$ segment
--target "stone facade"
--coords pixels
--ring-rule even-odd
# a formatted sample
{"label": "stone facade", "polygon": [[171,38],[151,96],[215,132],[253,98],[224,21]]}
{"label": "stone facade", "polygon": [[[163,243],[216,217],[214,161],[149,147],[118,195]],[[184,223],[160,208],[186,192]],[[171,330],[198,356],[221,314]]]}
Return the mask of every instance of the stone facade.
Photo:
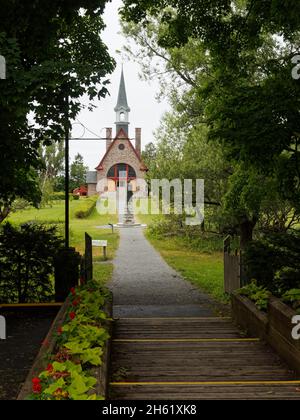
{"label": "stone facade", "polygon": [[[97,173],[94,183],[88,183],[88,195],[90,196],[96,194],[97,190],[97,185],[101,187],[99,193],[102,194],[106,192],[115,192],[117,187],[115,180],[109,179],[108,176],[110,169],[119,164],[124,164],[133,168],[136,174],[136,179],[140,179],[144,180],[146,175],[147,169],[135,147],[129,139],[124,130],[121,129],[113,142],[108,145],[108,149],[104,157],[96,169]],[[137,190],[137,185],[136,180],[132,179],[129,182],[131,186],[131,191],[136,192]],[[138,140],[138,146],[140,143],[140,137]],[[100,180],[105,182],[99,184]]]}

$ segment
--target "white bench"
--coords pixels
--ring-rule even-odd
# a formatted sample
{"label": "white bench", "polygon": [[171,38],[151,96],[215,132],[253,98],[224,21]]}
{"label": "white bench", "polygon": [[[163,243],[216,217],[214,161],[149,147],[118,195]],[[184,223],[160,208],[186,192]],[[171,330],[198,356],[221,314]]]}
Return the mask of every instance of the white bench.
{"label": "white bench", "polygon": [[94,247],[103,248],[103,254],[104,260],[107,260],[107,251],[108,241],[100,240],[93,240],[92,242],[92,246]]}

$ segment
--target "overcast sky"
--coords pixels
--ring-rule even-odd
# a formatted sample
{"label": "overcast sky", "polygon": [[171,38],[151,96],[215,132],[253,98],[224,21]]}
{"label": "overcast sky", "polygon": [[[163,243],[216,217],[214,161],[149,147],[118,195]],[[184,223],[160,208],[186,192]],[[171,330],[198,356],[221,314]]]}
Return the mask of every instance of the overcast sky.
{"label": "overcast sky", "polygon": [[[78,119],[93,132],[105,138],[105,130],[102,128],[111,127],[115,128],[115,116],[114,107],[116,106],[122,65],[122,57],[115,51],[121,49],[123,45],[126,45],[126,38],[120,34],[121,30],[119,21],[118,10],[122,3],[122,0],[114,0],[107,5],[104,19],[107,26],[106,31],[102,34],[102,38],[109,48],[110,54],[114,57],[118,64],[114,73],[111,77],[110,96],[100,101],[95,101],[96,107],[92,113],[87,110],[82,111]],[[129,105],[131,109],[130,118],[130,137],[133,139],[136,127],[142,128],[143,147],[148,143],[153,141],[153,132],[159,125],[161,117],[168,108],[167,102],[158,103],[155,96],[159,89],[157,82],[146,83],[140,80],[138,74],[141,68],[135,62],[124,62],[124,69],[128,100]],[[84,158],[85,163],[92,171],[98,165],[105,152],[105,142],[91,142],[77,141],[71,143],[71,159],[79,152]],[[83,134],[83,130],[79,125],[74,125],[73,132],[73,137],[81,137]],[[86,131],[85,137],[92,137],[94,136]]]}

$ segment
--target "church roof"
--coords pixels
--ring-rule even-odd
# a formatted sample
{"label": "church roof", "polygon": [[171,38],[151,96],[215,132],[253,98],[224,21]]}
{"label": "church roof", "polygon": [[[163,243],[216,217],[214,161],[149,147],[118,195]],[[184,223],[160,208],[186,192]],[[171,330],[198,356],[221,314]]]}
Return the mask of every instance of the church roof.
{"label": "church roof", "polygon": [[137,158],[141,164],[141,171],[146,171],[147,173],[148,169],[144,163],[129,139],[128,136],[123,129],[120,129],[115,138],[111,144],[105,155],[98,166],[97,166],[96,170],[99,171],[103,170],[103,164],[105,160],[114,146],[116,142],[116,141],[121,139],[127,141],[134,152]]}
{"label": "church roof", "polygon": [[122,109],[126,111],[126,112],[130,112],[130,109],[128,105],[126,89],[125,83],[124,72],[122,68],[122,71],[120,83],[118,98],[118,101],[116,106],[115,109],[116,112]]}
{"label": "church roof", "polygon": [[93,171],[91,171],[86,174],[86,183],[89,184],[97,184],[97,172]]}

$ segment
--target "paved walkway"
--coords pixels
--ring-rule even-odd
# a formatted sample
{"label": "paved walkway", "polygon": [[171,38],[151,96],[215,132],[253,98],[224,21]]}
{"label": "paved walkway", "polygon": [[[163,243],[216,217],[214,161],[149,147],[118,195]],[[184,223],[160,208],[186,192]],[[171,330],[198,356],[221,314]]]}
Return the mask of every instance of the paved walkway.
{"label": "paved walkway", "polygon": [[176,316],[185,317],[200,317],[213,316],[212,309],[213,302],[210,301],[208,297],[178,275],[174,270],[169,267],[160,255],[145,238],[142,228],[125,228],[120,230],[121,239],[119,249],[114,262],[115,268],[112,286],[114,297],[114,317],[172,317]]}

